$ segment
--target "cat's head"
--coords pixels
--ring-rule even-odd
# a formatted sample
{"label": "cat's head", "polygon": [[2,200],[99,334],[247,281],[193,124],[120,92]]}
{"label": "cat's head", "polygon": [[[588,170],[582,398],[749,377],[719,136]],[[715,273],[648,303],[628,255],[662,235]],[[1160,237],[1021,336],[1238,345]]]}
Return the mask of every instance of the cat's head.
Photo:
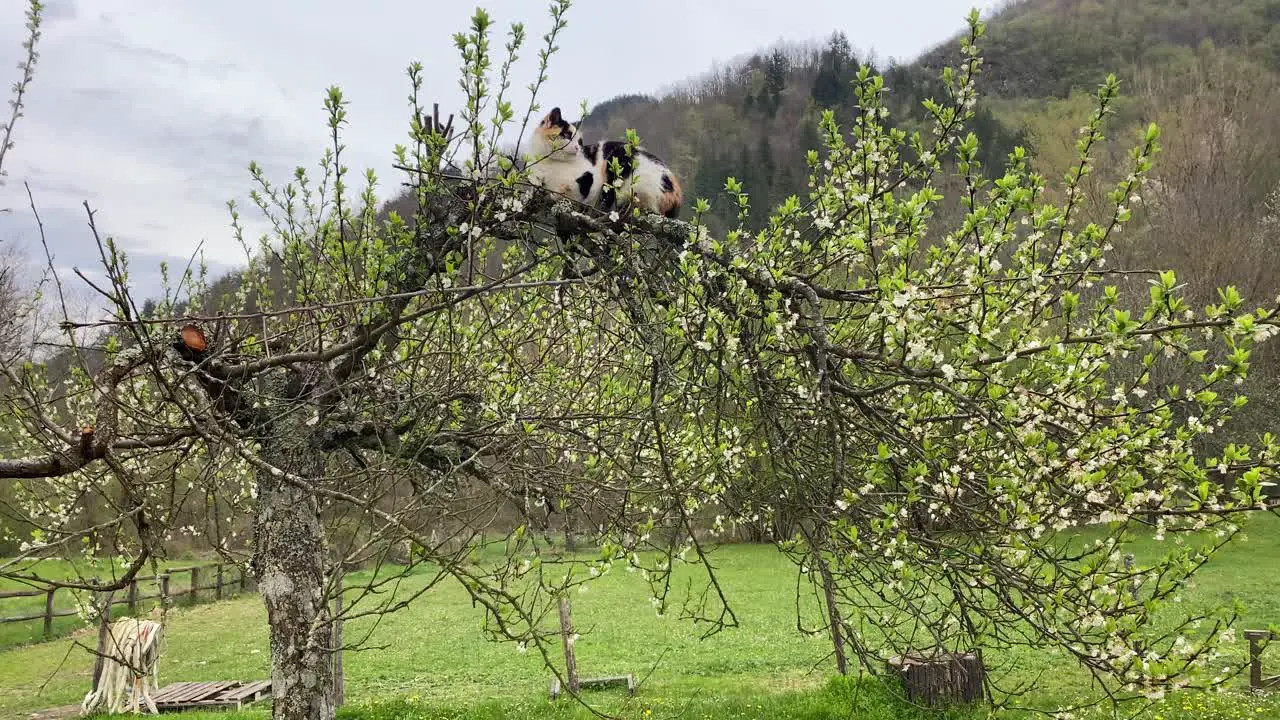
{"label": "cat's head", "polygon": [[534,131],[531,144],[534,156],[557,156],[576,155],[582,151],[583,141],[578,127],[563,118],[559,107],[555,107],[542,119]]}

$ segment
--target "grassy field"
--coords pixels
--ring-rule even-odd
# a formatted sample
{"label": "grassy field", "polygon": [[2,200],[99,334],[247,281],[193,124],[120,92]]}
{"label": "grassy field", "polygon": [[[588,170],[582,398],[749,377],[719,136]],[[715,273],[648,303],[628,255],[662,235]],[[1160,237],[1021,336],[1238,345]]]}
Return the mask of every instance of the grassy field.
{"label": "grassy field", "polygon": [[[47,559],[22,568],[21,572],[52,580],[66,580],[97,577],[106,582],[121,576],[123,568],[113,566],[107,561],[90,562]],[[17,623],[0,623],[0,651],[43,640],[43,623],[41,619]],[[41,595],[32,597],[0,598],[0,617],[14,617],[41,614],[45,609],[46,597]],[[74,610],[80,602],[87,603],[90,599],[86,592],[65,589],[59,589],[54,596],[55,611]],[[53,618],[52,629],[54,637],[68,636],[83,628],[83,621],[75,616]],[[187,558],[157,563],[157,569],[164,570],[210,564],[214,561]],[[170,588],[171,594],[189,589],[190,574],[174,573]],[[0,591],[20,591],[33,589],[30,585],[0,577]],[[159,581],[139,582],[139,596],[158,595],[160,591]],[[139,612],[149,611],[158,605],[158,600],[139,601]],[[224,579],[230,583],[239,573],[229,568],[224,571]],[[208,586],[214,582],[207,572],[200,579],[200,586]],[[112,611],[117,615],[127,613],[127,606],[119,605]],[[140,572],[142,576],[152,576],[154,571],[149,567]],[[173,600],[180,604],[189,602],[189,597],[177,597]],[[116,600],[122,600],[127,596],[123,590],[116,594]],[[212,597],[212,591],[203,591],[204,597]]]}
{"label": "grassy field", "polygon": [[[607,709],[632,717],[735,718],[855,718],[900,720],[917,717],[887,690],[868,683],[828,683],[833,671],[825,638],[803,637],[795,631],[793,567],[770,547],[736,546],[719,549],[714,555],[742,626],[700,641],[700,629],[673,617],[656,618],[639,577],[625,573],[609,574],[574,597],[575,624],[583,631],[577,654],[583,675],[634,673],[644,681],[634,700],[610,691],[591,695]],[[348,718],[585,718],[591,715],[569,703],[546,701],[548,677],[535,653],[484,640],[479,629],[482,617],[459,588],[443,583],[404,611],[380,620],[364,619],[347,623],[348,639],[368,631],[370,644],[382,648],[346,655]],[[251,597],[175,610],[169,616],[167,649],[161,667],[161,681],[266,678],[269,664],[265,614],[259,598]],[[1263,626],[1280,620],[1280,519],[1262,516],[1250,524],[1248,536],[1205,568],[1186,602],[1190,605],[1240,598],[1249,608],[1241,628]],[[0,717],[20,717],[36,709],[78,703],[87,689],[92,659],[65,639],[0,652]],[[1253,698],[1236,691],[1225,695],[1183,694],[1142,715],[1157,720],[1201,718],[1280,718],[1280,696]],[[1038,700],[1051,705],[1088,693],[1087,679],[1056,655],[1026,653],[992,660],[1022,675],[1041,675]],[[1140,541],[1133,548],[1140,556],[1158,550],[1154,543]],[[407,580],[405,592],[426,577]],[[207,717],[229,720],[239,716],[220,714]],[[1272,662],[1280,673],[1280,653]],[[1244,654],[1242,639],[1233,651]]]}

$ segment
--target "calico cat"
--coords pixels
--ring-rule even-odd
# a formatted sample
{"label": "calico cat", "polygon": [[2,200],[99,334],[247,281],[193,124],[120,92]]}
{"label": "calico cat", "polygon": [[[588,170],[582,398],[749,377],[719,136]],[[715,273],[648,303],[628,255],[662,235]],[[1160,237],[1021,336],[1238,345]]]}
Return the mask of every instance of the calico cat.
{"label": "calico cat", "polygon": [[620,141],[585,144],[578,126],[565,120],[557,106],[536,127],[528,143],[525,158],[533,182],[605,211],[620,209],[633,202],[643,209],[676,219],[683,204],[682,190],[674,173],[667,164],[651,152],[637,147],[629,156],[626,142]]}

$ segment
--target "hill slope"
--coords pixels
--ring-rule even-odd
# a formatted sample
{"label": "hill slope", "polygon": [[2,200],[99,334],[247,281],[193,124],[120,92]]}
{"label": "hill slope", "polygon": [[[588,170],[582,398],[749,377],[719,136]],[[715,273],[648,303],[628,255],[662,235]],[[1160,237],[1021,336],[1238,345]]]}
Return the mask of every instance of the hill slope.
{"label": "hill slope", "polygon": [[[1071,100],[1074,93],[1091,93],[1110,71],[1121,76],[1127,94],[1141,81],[1146,96],[1140,107],[1132,98],[1120,107],[1119,127],[1154,119],[1152,110],[1199,91],[1207,66],[1228,59],[1248,64],[1245,73],[1269,77],[1280,69],[1280,0],[1015,0],[989,18],[987,33],[981,44],[985,64],[978,88],[987,98],[971,128],[983,142],[982,162],[987,168],[998,167],[1015,144],[1046,151],[1042,169],[1055,174],[1065,168],[1053,145],[1065,144],[1070,154],[1074,127],[1052,121],[1085,116],[1087,101],[1054,105],[1050,99]],[[589,139],[621,136],[629,126],[638,130],[645,145],[669,160],[683,177],[689,195],[711,199],[717,195],[730,174],[746,184],[759,227],[768,209],[791,193],[805,194],[804,150],[819,146],[816,125],[822,109],[833,108],[846,125],[856,111],[848,85],[863,61],[839,31],[820,45],[785,46],[756,54],[721,71],[703,75],[660,97],[630,96],[614,98],[596,106],[583,121]],[[959,63],[959,35],[910,62],[872,69],[884,73],[898,124],[921,120],[920,101],[943,94],[937,79],[944,65]],[[733,223],[737,208],[715,202],[709,223],[718,231]]]}
{"label": "hill slope", "polygon": [[[1206,46],[1235,49],[1273,71],[1280,70],[1280,0],[1015,0],[991,18],[984,45],[986,91],[1006,97],[1064,97],[1073,90],[1094,88],[1109,71],[1129,76],[1135,68],[1174,74],[1190,71],[1195,62],[1195,51]],[[959,59],[959,44],[952,40],[923,55],[915,64],[934,71]]]}

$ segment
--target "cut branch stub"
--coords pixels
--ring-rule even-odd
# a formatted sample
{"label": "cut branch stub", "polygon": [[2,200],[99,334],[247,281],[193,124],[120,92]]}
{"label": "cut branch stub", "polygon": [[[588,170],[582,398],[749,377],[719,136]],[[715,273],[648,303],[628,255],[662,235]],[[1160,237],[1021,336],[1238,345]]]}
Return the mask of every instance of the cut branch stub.
{"label": "cut branch stub", "polygon": [[421,124],[431,133],[442,136],[447,140],[451,139],[454,119],[454,115],[450,114],[446,122],[442,124],[440,120],[440,116],[439,103],[434,103],[431,117],[423,117]]}
{"label": "cut branch stub", "polygon": [[194,353],[204,353],[208,348],[208,341],[204,332],[198,325],[192,324],[187,324],[180,329],[179,333],[182,343],[188,350]]}
{"label": "cut branch stub", "polygon": [[198,363],[206,359],[210,345],[208,336],[202,327],[195,323],[187,323],[178,330],[173,347],[181,358]]}
{"label": "cut branch stub", "polygon": [[81,433],[79,439],[79,450],[82,460],[87,462],[95,459],[93,448],[95,429],[91,426],[86,426],[81,429]]}

